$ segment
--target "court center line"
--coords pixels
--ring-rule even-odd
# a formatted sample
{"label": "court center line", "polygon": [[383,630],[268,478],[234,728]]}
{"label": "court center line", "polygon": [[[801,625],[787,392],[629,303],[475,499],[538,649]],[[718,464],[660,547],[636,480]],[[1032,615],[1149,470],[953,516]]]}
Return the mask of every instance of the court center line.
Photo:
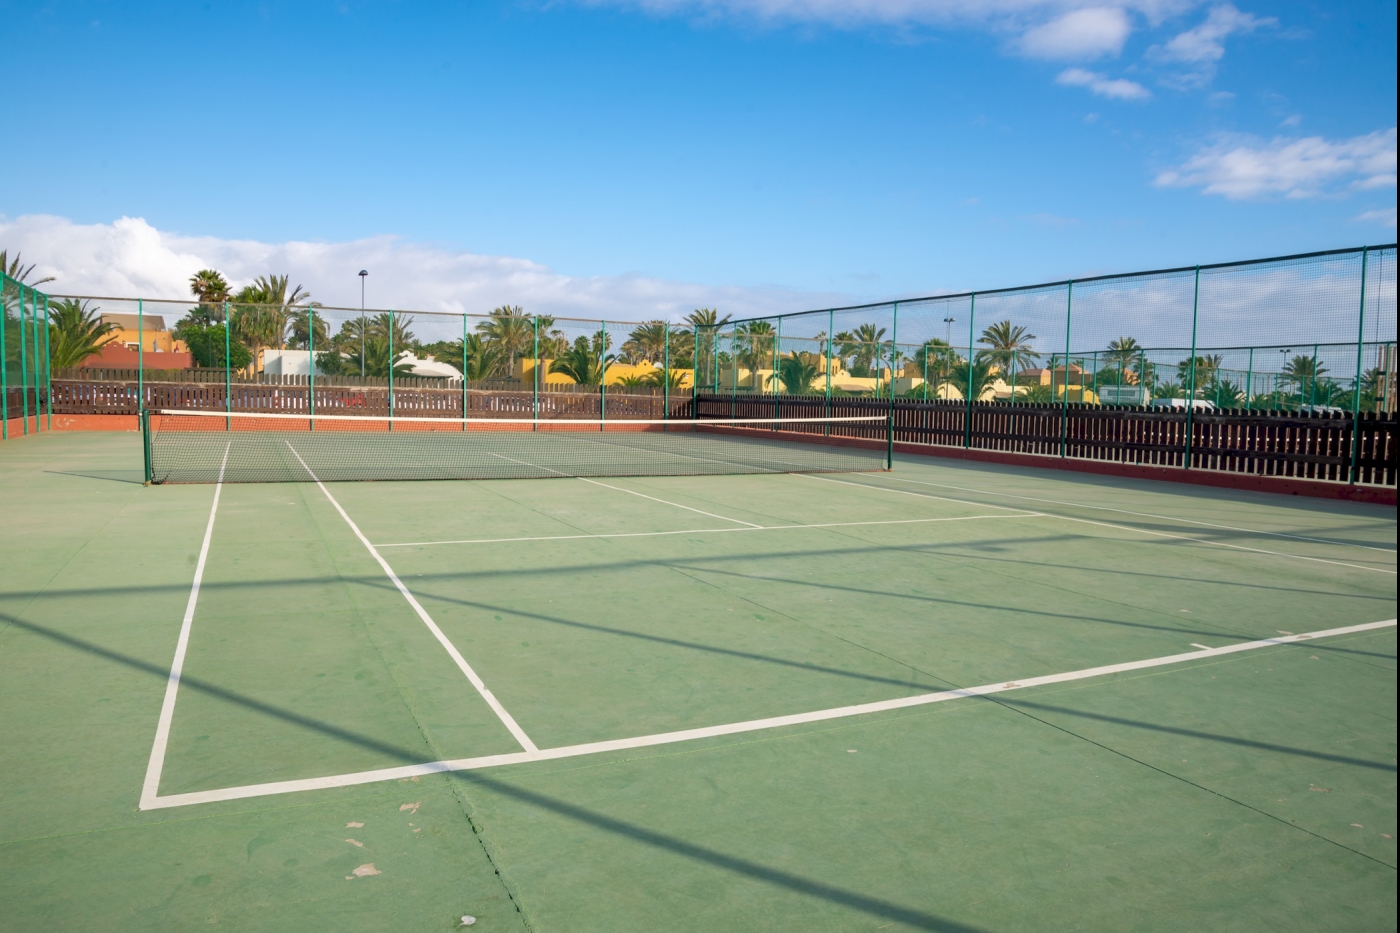
{"label": "court center line", "polygon": [[1135,511],[1039,497],[1033,497],[910,479],[902,476],[890,476],[886,478],[896,481],[956,490],[972,493],[1046,503],[1058,504],[1098,511],[1104,511],[1234,531],[1286,538],[1341,547],[1351,547],[1395,554],[1397,549],[1349,542],[1342,542],[1308,536],[1241,527]]}
{"label": "court center line", "polygon": [[158,792],[181,676],[199,593],[210,547],[228,458],[232,441],[226,443],[209,515],[195,570],[191,589],[178,637],[155,735],[142,788],[139,806],[144,809],[159,797]]}
{"label": "court center line", "polygon": [[[1092,525],[1152,536],[1192,542],[1204,545],[1310,562],[1314,562],[1392,575],[1398,575],[1396,570],[1364,566],[1351,563],[1240,545],[1116,524],[1047,513],[1040,513],[1047,518]],[[804,476],[808,478],[879,491],[944,501],[950,501],[968,505],[974,504],[995,508],[1007,508],[928,494],[862,483],[855,483],[822,477]]]}
{"label": "court center line", "polygon": [[285,441],[287,445],[323,493],[385,572],[419,617],[521,746],[528,752],[538,751],[537,747],[495,696],[400,579],[392,568],[302,458],[289,441]]}
{"label": "court center line", "polygon": [[344,787],[420,776],[561,759],[677,743],[851,717],[901,709],[1183,663],[1304,641],[1396,627],[1396,619],[1235,644],[1192,652],[1011,681],[802,713],[693,729],[524,752],[439,761],[376,770],[179,794],[158,798],[143,809],[176,807],[281,794]]}
{"label": "court center line", "polygon": [[376,544],[377,547],[410,547],[565,540],[578,540],[598,538],[617,538],[648,537],[693,534],[740,533],[759,531],[776,531],[815,528],[854,527],[873,525],[919,524],[984,519],[1002,519],[1040,516],[1044,513],[1026,511],[1015,515],[977,515],[939,518],[800,524],[772,526],[758,526],[750,528],[721,528],[650,532],[610,533],[477,539],[459,539],[449,540]]}

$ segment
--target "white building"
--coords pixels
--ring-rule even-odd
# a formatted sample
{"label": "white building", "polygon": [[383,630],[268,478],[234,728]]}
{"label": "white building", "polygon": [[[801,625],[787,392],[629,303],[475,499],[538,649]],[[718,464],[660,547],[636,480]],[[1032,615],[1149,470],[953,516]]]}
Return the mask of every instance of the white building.
{"label": "white building", "polygon": [[[311,371],[311,352],[306,350],[288,350],[266,349],[262,351],[262,372],[269,375],[309,375]],[[440,378],[461,381],[462,375],[460,371],[448,364],[439,362],[430,356],[421,360],[407,350],[397,356],[399,364],[408,363],[411,367],[411,375],[432,378]]]}

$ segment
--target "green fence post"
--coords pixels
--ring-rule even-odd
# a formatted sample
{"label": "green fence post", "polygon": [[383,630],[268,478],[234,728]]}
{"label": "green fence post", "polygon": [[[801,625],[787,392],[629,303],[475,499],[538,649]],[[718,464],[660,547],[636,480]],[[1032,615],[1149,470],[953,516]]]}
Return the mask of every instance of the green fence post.
{"label": "green fence post", "polygon": [[389,416],[388,431],[392,433],[395,407],[394,390],[394,348],[393,344],[394,334],[394,313],[391,308],[388,312],[388,398]]}
{"label": "green fence post", "polygon": [[31,291],[31,316],[32,320],[31,337],[32,348],[31,357],[34,380],[34,407],[35,433],[42,432],[42,409],[41,396],[42,376],[40,358],[40,339],[39,302],[40,294],[36,289]]}
{"label": "green fence post", "polygon": [[224,343],[226,403],[226,430],[231,430],[231,326],[229,302],[224,301],[224,323],[225,338]]}
{"label": "green fence post", "polygon": [[606,320],[601,320],[600,325],[600,361],[600,433],[605,430],[606,412],[606,385],[607,349]]}
{"label": "green fence post", "polygon": [[309,392],[308,396],[310,419],[310,430],[314,432],[315,426],[315,365],[314,332],[314,307],[308,306],[307,310],[308,324],[309,377],[308,382]]}
{"label": "green fence post", "polygon": [[[1253,399],[1254,391],[1253,387],[1254,377],[1254,348],[1250,346],[1247,358],[1247,368],[1243,386],[1245,399],[1244,410],[1249,411],[1253,411]],[[1260,372],[1261,378],[1264,374]]]}
{"label": "green fence post", "polygon": [[467,360],[467,314],[462,314],[462,368],[461,372],[462,382],[461,407],[463,422],[462,429],[465,433],[467,429],[468,409]]}
{"label": "green fence post", "polygon": [[1318,380],[1319,364],[1318,353],[1319,355],[1319,345],[1314,343],[1314,351],[1312,355],[1312,365],[1313,373],[1310,381],[1309,390],[1309,409],[1315,409],[1316,405],[1316,389]]}
{"label": "green fence post", "polygon": [[1362,255],[1360,297],[1358,316],[1358,332],[1357,355],[1354,390],[1353,417],[1353,431],[1351,459],[1349,474],[1349,484],[1355,484],[1358,480],[1358,472],[1360,441],[1360,406],[1363,342],[1364,338],[1364,318],[1368,248],[1363,246]]}
{"label": "green fence post", "polygon": [[19,323],[19,353],[21,369],[21,407],[23,435],[29,435],[28,415],[28,369],[26,361],[25,307],[24,294],[25,288],[22,284],[19,289],[19,308],[20,312]]}
{"label": "green fence post", "polygon": [[968,378],[966,389],[965,444],[965,449],[970,449],[971,445],[973,406],[974,361],[973,346],[975,335],[975,292],[970,297],[969,328],[969,353],[967,358]]}
{"label": "green fence post", "polygon": [[[6,338],[8,327],[8,313],[3,307],[3,301],[0,301],[0,440],[8,440],[8,422],[9,418],[8,401],[8,368]],[[8,277],[0,270],[0,296],[9,283]]]}
{"label": "green fence post", "polygon": [[[462,432],[466,432],[466,315],[462,314]],[[535,366],[539,366],[539,343],[536,339],[535,354]]]}
{"label": "green fence post", "polygon": [[537,431],[538,427],[539,411],[540,371],[541,365],[539,346],[539,315],[533,317],[533,329],[532,346],[533,360],[532,387],[532,431]]}
{"label": "green fence post", "polygon": [[[1060,457],[1065,458],[1067,450],[1067,436],[1068,416],[1071,345],[1072,311],[1072,295],[1074,281],[1069,281],[1067,289],[1066,333],[1065,379],[1063,387],[1062,421],[1061,430]],[[1081,402],[1083,397],[1083,378],[1081,369]]]}
{"label": "green fence post", "polygon": [[145,411],[144,380],[144,299],[138,299],[138,414]]}
{"label": "green fence post", "polygon": [[45,410],[47,430],[52,430],[52,410],[53,402],[51,370],[50,321],[49,296],[45,295],[43,300],[44,304],[44,352],[45,394]]}
{"label": "green fence post", "polygon": [[833,377],[833,365],[834,361],[833,352],[834,309],[829,311],[829,325],[827,330],[826,339],[825,406],[825,416],[828,420],[824,427],[824,436],[830,436],[830,422],[832,401]]}
{"label": "green fence post", "polygon": [[1183,469],[1190,469],[1194,419],[1194,407],[1196,384],[1196,352],[1199,297],[1200,266],[1196,266],[1194,274],[1192,334],[1191,343],[1191,354],[1189,362],[1189,381],[1186,420],[1186,430]]}
{"label": "green fence post", "polygon": [[[663,422],[669,421],[669,400],[670,368],[669,339],[670,325],[666,323],[664,334],[663,369]],[[663,424],[663,432],[667,431],[667,425]]]}
{"label": "green fence post", "polygon": [[738,365],[737,352],[738,343],[737,328],[731,328],[731,365],[732,369],[731,390],[731,419],[736,418],[737,400]]}
{"label": "green fence post", "polygon": [[694,324],[693,330],[692,375],[692,395],[691,420],[698,420],[698,381],[702,360],[700,352],[699,333],[699,324]]}

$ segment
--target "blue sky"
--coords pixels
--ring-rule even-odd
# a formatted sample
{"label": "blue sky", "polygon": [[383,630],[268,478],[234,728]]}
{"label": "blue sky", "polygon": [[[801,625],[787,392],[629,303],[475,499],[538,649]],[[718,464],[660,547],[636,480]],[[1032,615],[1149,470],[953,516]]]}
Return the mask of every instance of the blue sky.
{"label": "blue sky", "polygon": [[177,293],[190,262],[222,263],[236,280],[279,262],[327,302],[359,302],[356,270],[375,261],[380,301],[564,303],[570,290],[641,311],[709,301],[793,309],[828,300],[886,298],[1395,240],[1396,21],[1394,4],[1217,3],[1006,0],[694,0],[581,3],[67,3],[5,4],[9,140],[1,149],[0,241],[60,277],[54,290],[119,289]]}

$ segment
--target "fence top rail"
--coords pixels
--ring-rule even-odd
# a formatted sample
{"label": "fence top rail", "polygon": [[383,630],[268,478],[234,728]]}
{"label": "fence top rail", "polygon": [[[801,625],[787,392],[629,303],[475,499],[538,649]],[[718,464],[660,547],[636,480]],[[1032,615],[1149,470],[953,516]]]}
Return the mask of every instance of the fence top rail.
{"label": "fence top rail", "polygon": [[[740,323],[770,320],[777,317],[790,317],[872,309],[899,304],[911,304],[1045,289],[1096,282],[1221,269],[1317,258],[1397,249],[1397,242],[1387,244],[1369,245],[1253,259],[1090,276],[1027,285],[895,299],[851,305],[824,308],[728,320],[723,326],[727,328]],[[718,331],[721,325],[716,325],[709,330]]]}

